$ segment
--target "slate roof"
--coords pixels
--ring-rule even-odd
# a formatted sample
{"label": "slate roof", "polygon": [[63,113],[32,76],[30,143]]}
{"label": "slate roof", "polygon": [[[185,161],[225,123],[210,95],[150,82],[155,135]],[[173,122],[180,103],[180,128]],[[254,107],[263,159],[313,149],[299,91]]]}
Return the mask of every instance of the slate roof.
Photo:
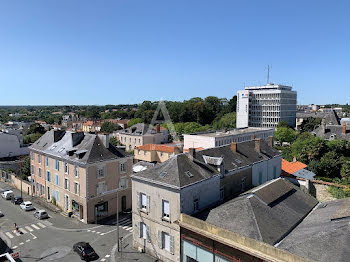
{"label": "slate roof", "polygon": [[281,156],[281,153],[274,149],[268,146],[267,142],[261,139],[261,151],[259,154],[255,149],[255,141],[249,141],[237,143],[237,152],[234,152],[231,147],[231,145],[227,145],[218,147],[210,148],[198,151],[196,151],[195,156],[196,159],[206,164],[209,157],[217,158],[217,163],[223,163],[226,172],[242,167],[254,164],[254,163],[270,159],[277,156]]}
{"label": "slate roof", "polygon": [[[121,131],[120,132],[121,134],[138,135],[144,135],[148,132],[149,126],[149,125],[142,123],[138,123],[128,128]],[[154,129],[153,131],[155,132]]]}
{"label": "slate roof", "polygon": [[317,136],[326,139],[332,139],[331,135],[335,136],[332,138],[337,139],[345,139],[350,141],[350,130],[346,130],[346,134],[343,134],[342,131],[342,125],[327,125],[323,126],[321,125],[311,132],[313,133]]}
{"label": "slate roof", "polygon": [[278,248],[284,249],[290,252],[306,258],[321,262],[332,261],[345,262],[349,261],[350,255],[350,250],[348,246],[350,242],[350,229],[349,225],[350,213],[350,198],[320,203],[304,220],[304,221],[295,228],[278,246]]}
{"label": "slate roof", "polygon": [[[69,131],[62,131],[52,130],[47,132],[32,145],[30,149],[64,160],[78,163],[85,164],[121,158],[129,156],[126,152],[120,149],[116,148],[109,144],[109,148],[106,148],[98,135],[85,133],[80,133]],[[76,156],[81,152],[81,157]],[[70,150],[72,153],[68,154]]]}
{"label": "slate roof", "polygon": [[280,241],[286,235],[309,213],[318,202],[315,198],[303,192],[292,184],[284,179],[278,178],[253,189],[241,196],[226,202],[215,208],[200,213],[197,217],[209,223],[224,229],[273,245]]}
{"label": "slate roof", "polygon": [[187,153],[183,153],[174,156],[168,160],[164,162],[153,167],[151,167],[144,171],[132,175],[133,178],[149,181],[154,183],[177,188],[178,189],[185,187],[198,182],[204,180],[208,179],[214,176],[218,176],[219,172],[215,169],[195,159],[192,160]]}
{"label": "slate roof", "polygon": [[328,112],[297,112],[296,114],[296,118],[301,118],[306,119],[310,117],[316,118],[320,118],[324,119],[325,124],[330,125],[339,125],[339,119],[335,111],[333,110],[332,110]]}

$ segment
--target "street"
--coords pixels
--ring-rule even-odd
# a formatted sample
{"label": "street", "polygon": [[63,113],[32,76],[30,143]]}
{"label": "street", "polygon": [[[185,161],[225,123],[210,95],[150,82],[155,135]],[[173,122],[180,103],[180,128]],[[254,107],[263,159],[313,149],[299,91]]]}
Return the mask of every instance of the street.
{"label": "street", "polygon": [[[33,204],[36,209],[44,209],[49,213],[50,219],[39,220],[33,216],[34,211],[23,211],[18,205],[14,205],[10,200],[6,200],[0,197],[0,210],[4,213],[4,217],[0,217],[0,236],[14,252],[20,252],[20,258],[16,261],[80,261],[80,257],[71,249],[75,243],[84,241],[90,243],[98,255],[98,258],[94,261],[129,261],[127,254],[131,255],[130,261],[134,260],[145,261],[155,261],[144,254],[141,254],[136,251],[129,252],[125,252],[125,257],[121,258],[117,248],[117,230],[116,221],[111,221],[106,225],[99,225],[93,224],[87,225],[73,218],[66,217],[59,213],[53,212],[40,206],[33,200]],[[132,227],[131,214],[120,215],[119,221],[120,225],[120,235],[124,241],[123,246],[130,250],[132,243]],[[0,182],[0,190],[11,188],[7,184]],[[31,201],[31,197],[23,194],[24,201]],[[14,223],[18,225],[20,232],[15,232]],[[13,189],[15,195],[20,195],[19,190]]]}

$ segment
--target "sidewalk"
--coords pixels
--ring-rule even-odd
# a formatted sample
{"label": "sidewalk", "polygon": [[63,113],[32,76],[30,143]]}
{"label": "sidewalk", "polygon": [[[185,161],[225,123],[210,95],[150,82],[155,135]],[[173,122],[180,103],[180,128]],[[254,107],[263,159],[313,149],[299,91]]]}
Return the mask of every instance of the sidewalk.
{"label": "sidewalk", "polygon": [[137,250],[133,248],[132,241],[132,234],[128,234],[124,240],[123,238],[122,248],[121,252],[118,253],[116,250],[115,255],[115,260],[112,259],[112,262],[114,261],[119,262],[133,262],[137,261],[148,262],[153,262],[160,261],[155,258],[145,253],[141,253]]}

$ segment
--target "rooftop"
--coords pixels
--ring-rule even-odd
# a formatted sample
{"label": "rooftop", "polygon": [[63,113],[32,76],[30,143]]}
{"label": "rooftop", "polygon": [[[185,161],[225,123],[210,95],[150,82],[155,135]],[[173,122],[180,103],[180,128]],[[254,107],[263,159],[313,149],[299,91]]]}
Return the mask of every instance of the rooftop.
{"label": "rooftop", "polygon": [[212,137],[224,137],[228,136],[237,135],[248,133],[262,132],[267,131],[273,131],[273,129],[269,128],[262,128],[252,127],[248,127],[246,128],[236,128],[231,130],[225,131],[209,131],[195,133],[185,134],[186,135],[194,135]]}
{"label": "rooftop", "polygon": [[321,262],[332,261],[346,262],[349,261],[350,253],[348,246],[350,242],[350,229],[349,225],[350,217],[350,198],[338,200],[320,203],[303,221],[278,245],[279,248],[284,249],[290,252],[306,258]]}
{"label": "rooftop", "polygon": [[302,191],[286,180],[279,178],[259,186],[236,198],[226,202],[215,208],[200,213],[197,217],[211,224],[230,231],[273,245],[282,239],[295,227],[299,224],[302,220],[313,208],[317,204],[317,200]]}
{"label": "rooftop", "polygon": [[307,167],[307,165],[302,163],[303,162],[296,161],[290,162],[284,159],[282,159],[282,164],[281,168],[283,173],[288,174],[293,174],[298,171]]}
{"label": "rooftop", "polygon": [[179,145],[180,144],[145,144],[147,145],[138,146],[137,149],[147,151],[157,151],[161,152],[174,153]]}

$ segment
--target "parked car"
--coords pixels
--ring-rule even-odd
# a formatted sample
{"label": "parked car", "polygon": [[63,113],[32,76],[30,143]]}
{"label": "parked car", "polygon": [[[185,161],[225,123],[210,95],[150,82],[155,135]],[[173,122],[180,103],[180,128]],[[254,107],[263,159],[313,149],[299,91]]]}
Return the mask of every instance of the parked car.
{"label": "parked car", "polygon": [[14,196],[11,200],[11,202],[15,204],[16,205],[23,203],[23,198],[19,196]]}
{"label": "parked car", "polygon": [[90,245],[89,243],[85,242],[79,242],[73,245],[73,251],[77,253],[80,257],[82,260],[86,260],[96,258],[97,256],[96,252],[94,250]]}
{"label": "parked car", "polygon": [[31,202],[30,201],[26,201],[22,203],[21,202],[20,206],[23,210],[28,211],[34,210],[35,209]]}
{"label": "parked car", "polygon": [[14,195],[12,190],[8,190],[10,191],[6,191],[1,194],[2,197],[7,200],[10,200]]}
{"label": "parked car", "polygon": [[0,217],[3,217],[4,215],[0,209]]}
{"label": "parked car", "polygon": [[6,189],[4,190],[0,190],[0,194],[1,194],[7,191],[11,191],[13,189]]}
{"label": "parked car", "polygon": [[50,217],[49,216],[48,213],[44,210],[39,210],[35,212],[34,213],[34,217],[35,217],[41,220],[41,219],[45,219]]}

